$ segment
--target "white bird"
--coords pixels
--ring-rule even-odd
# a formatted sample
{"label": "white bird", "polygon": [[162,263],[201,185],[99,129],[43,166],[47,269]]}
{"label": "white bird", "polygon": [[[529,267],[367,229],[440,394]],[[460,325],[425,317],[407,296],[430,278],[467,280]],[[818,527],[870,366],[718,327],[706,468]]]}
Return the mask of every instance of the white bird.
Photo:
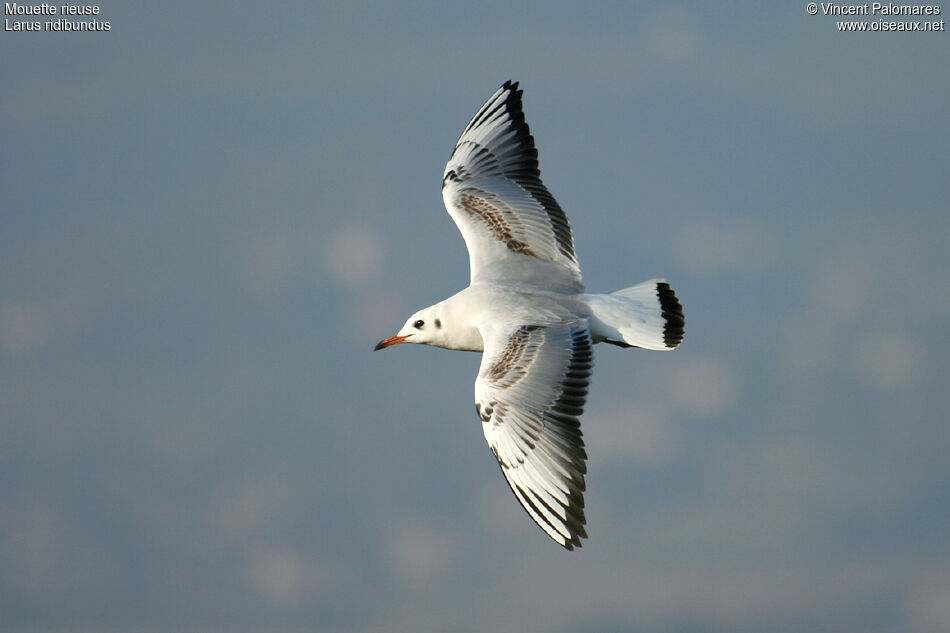
{"label": "white bird", "polygon": [[653,279],[610,294],[585,294],[568,218],[541,181],[534,141],[522,111],[522,91],[509,80],[494,93],[466,126],[444,171],[442,189],[445,206],[464,238],[470,257],[470,286],[453,296],[413,314],[398,333],[377,343],[376,350],[405,342],[483,353],[475,385],[475,406],[487,440],[511,489],[528,514],[550,537],[568,550],[581,546],[580,538],[586,538],[584,506],[586,455],[579,420],[585,403],[592,367],[592,345],[601,342],[653,350],[672,350],[683,341],[685,320],[680,302],[664,279]]}

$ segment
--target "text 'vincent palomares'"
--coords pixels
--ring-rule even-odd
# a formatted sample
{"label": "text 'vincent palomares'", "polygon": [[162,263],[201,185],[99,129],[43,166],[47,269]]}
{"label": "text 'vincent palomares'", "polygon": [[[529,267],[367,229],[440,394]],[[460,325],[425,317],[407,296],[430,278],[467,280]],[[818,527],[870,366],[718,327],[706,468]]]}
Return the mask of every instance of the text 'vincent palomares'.
{"label": "text 'vincent palomares'", "polygon": [[834,16],[862,15],[867,16],[910,16],[941,15],[940,5],[901,5],[889,3],[875,3],[854,4],[820,3],[819,6],[823,15]]}

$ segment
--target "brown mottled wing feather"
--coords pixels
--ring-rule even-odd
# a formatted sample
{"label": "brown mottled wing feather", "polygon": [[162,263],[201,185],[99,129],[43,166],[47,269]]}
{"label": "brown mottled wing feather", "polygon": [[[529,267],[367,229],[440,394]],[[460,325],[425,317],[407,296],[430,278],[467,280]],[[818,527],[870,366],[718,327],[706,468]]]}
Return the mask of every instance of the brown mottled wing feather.
{"label": "brown mottled wing feather", "polygon": [[553,539],[567,549],[581,546],[580,538],[586,538],[583,493],[585,489],[586,457],[579,420],[585,401],[592,368],[592,340],[585,320],[568,323],[514,326],[504,331],[483,332],[485,347],[475,389],[476,410],[482,421],[484,434],[515,496],[535,522]]}
{"label": "brown mottled wing feather", "polygon": [[443,179],[443,198],[448,212],[458,226],[469,250],[472,281],[505,279],[523,281],[544,278],[549,286],[582,290],[581,275],[575,252],[571,228],[564,212],[541,181],[536,149],[522,110],[521,91],[516,83],[506,82],[482,107],[464,130],[445,169]]}

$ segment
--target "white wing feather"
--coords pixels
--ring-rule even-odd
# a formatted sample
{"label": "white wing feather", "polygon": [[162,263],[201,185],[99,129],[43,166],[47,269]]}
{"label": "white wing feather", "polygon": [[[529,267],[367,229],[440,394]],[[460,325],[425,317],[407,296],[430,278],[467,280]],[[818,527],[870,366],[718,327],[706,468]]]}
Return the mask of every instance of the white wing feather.
{"label": "white wing feather", "polygon": [[516,83],[506,82],[480,109],[462,133],[443,174],[443,198],[447,211],[456,223],[465,241],[470,255],[471,281],[528,281],[544,279],[546,286],[582,291],[581,273],[575,254],[571,229],[565,214],[540,179],[536,150],[522,111],[521,93]]}
{"label": "white wing feather", "polygon": [[578,418],[582,412],[592,369],[592,340],[585,321],[540,325],[516,325],[483,333],[485,347],[475,389],[476,408],[482,421],[484,434],[515,496],[535,522],[553,539],[569,550],[581,545],[580,538],[586,538],[583,493],[585,489],[586,455]]}

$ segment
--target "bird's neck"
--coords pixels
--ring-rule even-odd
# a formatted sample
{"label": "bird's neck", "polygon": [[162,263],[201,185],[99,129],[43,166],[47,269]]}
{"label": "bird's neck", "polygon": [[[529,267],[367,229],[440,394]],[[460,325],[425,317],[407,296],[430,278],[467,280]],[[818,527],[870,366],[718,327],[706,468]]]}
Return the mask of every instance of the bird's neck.
{"label": "bird's neck", "polygon": [[466,351],[483,351],[484,346],[481,334],[473,323],[475,316],[471,310],[473,304],[466,300],[466,291],[463,291],[442,302],[441,307],[442,320],[445,328],[443,340],[436,344],[447,349]]}

